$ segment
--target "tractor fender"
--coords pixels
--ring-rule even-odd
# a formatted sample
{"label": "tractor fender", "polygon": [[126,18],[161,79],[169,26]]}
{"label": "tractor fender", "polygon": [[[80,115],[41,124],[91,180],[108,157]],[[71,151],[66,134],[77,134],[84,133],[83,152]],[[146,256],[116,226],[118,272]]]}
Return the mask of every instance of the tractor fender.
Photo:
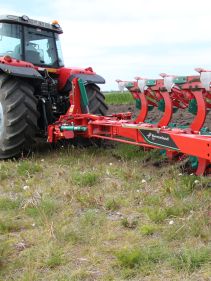
{"label": "tractor fender", "polygon": [[9,64],[1,63],[0,61],[0,71],[1,71],[9,75],[22,77],[27,78],[39,79],[43,79],[43,78],[39,72],[37,70],[30,66],[29,65],[25,66],[20,66]]}
{"label": "tractor fender", "polygon": [[101,76],[97,74],[89,74],[79,73],[81,74],[78,73],[70,75],[70,76],[67,80],[65,85],[62,91],[67,92],[71,91],[72,87],[72,80],[75,78],[80,78],[84,83],[84,85],[91,84],[103,84],[105,83],[105,79]]}
{"label": "tractor fender", "polygon": [[97,74],[87,75],[89,74],[72,74],[69,79],[72,81],[75,78],[79,78],[86,84],[94,83],[97,84],[103,84],[105,83],[105,79],[101,76]]}

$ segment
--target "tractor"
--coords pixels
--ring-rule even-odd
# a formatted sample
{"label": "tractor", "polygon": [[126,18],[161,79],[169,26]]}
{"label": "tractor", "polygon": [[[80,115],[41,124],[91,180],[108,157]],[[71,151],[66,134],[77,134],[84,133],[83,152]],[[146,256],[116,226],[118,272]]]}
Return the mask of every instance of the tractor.
{"label": "tractor", "polygon": [[[91,67],[85,68],[66,68],[64,65],[59,37],[63,32],[61,27],[57,21],[53,21],[51,24],[31,19],[25,15],[21,17],[10,15],[0,16],[0,159],[6,159],[15,157],[21,154],[23,150],[28,148],[34,143],[37,136],[47,136],[47,130],[49,125],[54,123],[60,116],[65,114],[70,107],[70,103],[69,94],[72,89],[72,80],[76,78],[80,79],[83,83],[87,94],[89,113],[106,116],[107,108],[105,98],[97,84],[101,84],[105,83],[104,78],[94,72]],[[86,107],[82,107],[82,113],[86,113]]]}

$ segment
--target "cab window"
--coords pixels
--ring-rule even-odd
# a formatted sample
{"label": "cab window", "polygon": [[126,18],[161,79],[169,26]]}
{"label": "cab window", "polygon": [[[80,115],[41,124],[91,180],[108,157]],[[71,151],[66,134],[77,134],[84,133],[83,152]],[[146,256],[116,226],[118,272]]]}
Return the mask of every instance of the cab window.
{"label": "cab window", "polygon": [[19,60],[23,59],[22,46],[22,28],[21,26],[16,24],[0,23],[0,56],[4,56],[8,55],[14,58]]}

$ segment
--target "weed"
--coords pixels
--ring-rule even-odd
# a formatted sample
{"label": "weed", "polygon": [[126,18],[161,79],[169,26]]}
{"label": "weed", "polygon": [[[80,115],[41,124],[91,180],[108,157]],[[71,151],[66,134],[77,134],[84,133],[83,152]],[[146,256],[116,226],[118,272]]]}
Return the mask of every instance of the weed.
{"label": "weed", "polygon": [[167,214],[165,209],[163,209],[160,207],[146,207],[144,210],[144,211],[149,218],[151,220],[156,223],[158,223],[162,222],[167,218]]}
{"label": "weed", "polygon": [[77,221],[73,221],[71,225],[67,228],[63,230],[64,234],[63,233],[64,240],[70,242],[75,245],[76,244],[89,244],[96,243],[100,233],[103,230],[106,216],[102,213],[100,213],[96,210],[94,210],[90,209],[81,214]]}
{"label": "weed", "polygon": [[48,258],[46,262],[46,265],[50,268],[54,268],[63,264],[64,261],[62,256],[62,252],[60,250],[56,249],[54,249]]}
{"label": "weed", "polygon": [[138,266],[144,261],[144,257],[142,251],[139,249],[124,249],[119,252],[118,252],[116,256],[117,256],[118,261],[121,267],[132,268],[134,268]]}
{"label": "weed", "polygon": [[189,229],[190,234],[195,237],[199,237],[204,241],[208,241],[210,240],[211,226],[209,222],[209,218],[204,215],[200,215],[200,216],[192,218],[188,223]]}
{"label": "weed", "polygon": [[84,269],[78,269],[74,271],[71,274],[70,279],[66,279],[68,280],[73,281],[81,281],[90,280],[94,280],[91,274],[91,273]]}
{"label": "weed", "polygon": [[101,223],[102,224],[104,220],[104,215],[100,214],[95,210],[88,210],[81,216],[80,221],[81,226],[95,226],[100,227]]}
{"label": "weed", "polygon": [[[165,210],[167,217],[173,217],[184,216],[184,215],[192,210],[193,210],[193,204],[186,202],[184,205],[184,202],[178,201],[176,201],[174,205],[166,207]],[[195,204],[194,207],[195,208],[196,208]]]}
{"label": "weed", "polygon": [[34,204],[31,206],[26,207],[25,211],[27,212],[25,213],[34,218],[39,217],[51,217],[55,212],[58,208],[57,204],[54,200],[50,199],[42,199],[41,202],[40,202],[36,204],[38,205]]}
{"label": "weed", "polygon": [[211,248],[207,248],[203,247],[202,248],[196,249],[185,249],[177,253],[171,258],[170,262],[173,267],[178,271],[182,271],[181,270],[185,271],[192,272],[199,268],[204,264],[211,262]]}
{"label": "weed", "polygon": [[121,200],[113,199],[107,199],[105,203],[106,210],[107,209],[113,211],[114,211],[118,210],[121,206]]}
{"label": "weed", "polygon": [[75,227],[71,227],[67,230],[66,230],[64,234],[63,233],[64,240],[70,242],[74,245],[78,243],[83,242],[83,237],[78,229],[74,228]]}
{"label": "weed", "polygon": [[83,192],[79,191],[78,193],[77,191],[76,198],[76,202],[77,200],[80,204],[82,208],[97,208],[98,206],[98,204],[95,194],[94,194],[91,192],[85,192],[85,191]]}
{"label": "weed", "polygon": [[85,172],[83,173],[79,173],[74,175],[73,178],[74,183],[80,186],[81,187],[87,187],[87,186],[91,187],[95,185],[98,181],[99,180],[99,176],[94,172]]}
{"label": "weed", "polygon": [[2,234],[12,232],[16,232],[20,230],[21,229],[21,225],[12,218],[7,218],[1,219],[0,217],[0,233]]}
{"label": "weed", "polygon": [[186,238],[186,237],[189,233],[187,226],[185,224],[177,225],[179,224],[175,224],[173,225],[169,225],[169,227],[165,229],[164,228],[163,234],[163,238],[168,241],[178,240],[182,240]]}
{"label": "weed", "polygon": [[1,238],[0,243],[0,270],[4,265],[6,260],[10,252],[11,248],[10,241],[6,240],[2,240]]}
{"label": "weed", "polygon": [[8,198],[5,197],[2,197],[1,199],[0,197],[0,210],[4,210],[6,211],[18,209],[20,206],[20,201],[16,199],[17,200]]}
{"label": "weed", "polygon": [[138,158],[140,160],[143,156],[144,158],[145,154],[144,151],[140,148],[139,147],[131,146],[125,144],[121,144],[113,150],[112,151],[112,155],[116,158],[120,160],[134,160]]}
{"label": "weed", "polygon": [[96,244],[99,236],[99,233],[104,229],[105,219],[106,218],[104,214],[100,213],[99,214],[97,210],[93,210],[91,209],[84,212],[71,227],[71,228],[66,238],[74,244],[80,243],[81,244],[92,244],[92,243]]}
{"label": "weed", "polygon": [[176,223],[168,227],[168,229],[164,229],[163,233],[163,237],[169,241],[176,240],[183,240],[189,237],[196,237],[208,242],[210,238],[210,232],[211,230],[207,218],[203,216],[198,216],[200,217],[193,217],[183,223]]}
{"label": "weed", "polygon": [[40,172],[44,169],[41,168],[43,167],[38,164],[28,160],[23,161],[19,162],[19,163],[17,167],[17,171],[18,175],[23,176],[28,176],[28,177]]}
{"label": "weed", "polygon": [[155,205],[159,206],[161,203],[161,197],[157,195],[155,195],[151,194],[153,195],[148,195],[144,197],[144,201],[145,205],[155,206]]}
{"label": "weed", "polygon": [[31,267],[30,270],[25,271],[27,272],[23,272],[23,276],[17,281],[21,280],[19,281],[36,281],[37,279],[37,273],[35,269],[31,269]]}
{"label": "weed", "polygon": [[121,220],[121,224],[123,227],[133,229],[137,227],[138,223],[137,219],[133,218],[124,218]]}
{"label": "weed", "polygon": [[121,267],[132,268],[140,267],[140,269],[143,265],[150,264],[155,264],[159,262],[161,262],[168,259],[169,255],[168,250],[167,252],[166,248],[161,245],[155,245],[144,248],[136,249],[138,248],[132,249],[124,249],[117,253],[117,258],[119,263]]}
{"label": "weed", "polygon": [[9,168],[5,165],[1,163],[0,164],[0,181],[2,181],[10,177],[10,172]]}
{"label": "weed", "polygon": [[140,233],[147,236],[147,235],[151,235],[155,233],[158,229],[155,225],[147,224],[140,227]]}
{"label": "weed", "polygon": [[191,176],[183,175],[185,176],[181,176],[179,181],[174,183],[174,187],[172,188],[172,192],[175,197],[181,199],[186,197],[191,194],[196,186],[196,176]]}
{"label": "weed", "polygon": [[164,179],[163,184],[163,188],[165,192],[165,193],[170,194],[174,194],[175,190],[177,190],[177,187],[178,183],[175,178],[168,178],[168,177]]}

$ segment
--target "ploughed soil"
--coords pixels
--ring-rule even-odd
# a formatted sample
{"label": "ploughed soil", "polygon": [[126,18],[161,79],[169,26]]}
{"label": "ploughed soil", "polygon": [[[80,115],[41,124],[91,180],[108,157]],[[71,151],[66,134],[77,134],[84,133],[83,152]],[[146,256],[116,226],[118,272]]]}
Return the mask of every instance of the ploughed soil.
{"label": "ploughed soil", "polygon": [[[187,111],[189,110],[180,110],[180,109],[175,113],[173,115],[173,119],[172,117],[171,123],[175,123],[178,125],[189,125],[193,120],[195,116],[192,114]],[[135,105],[127,105],[123,104],[125,105],[109,105],[108,115],[109,114],[123,112],[128,112],[128,111],[132,112],[133,119],[134,118],[138,115],[139,111],[135,107]],[[162,117],[163,113],[161,112],[156,108],[154,108],[151,112],[150,110],[146,119],[151,122],[157,122]],[[206,126],[211,133],[211,111],[209,111],[204,126],[205,128]]]}

